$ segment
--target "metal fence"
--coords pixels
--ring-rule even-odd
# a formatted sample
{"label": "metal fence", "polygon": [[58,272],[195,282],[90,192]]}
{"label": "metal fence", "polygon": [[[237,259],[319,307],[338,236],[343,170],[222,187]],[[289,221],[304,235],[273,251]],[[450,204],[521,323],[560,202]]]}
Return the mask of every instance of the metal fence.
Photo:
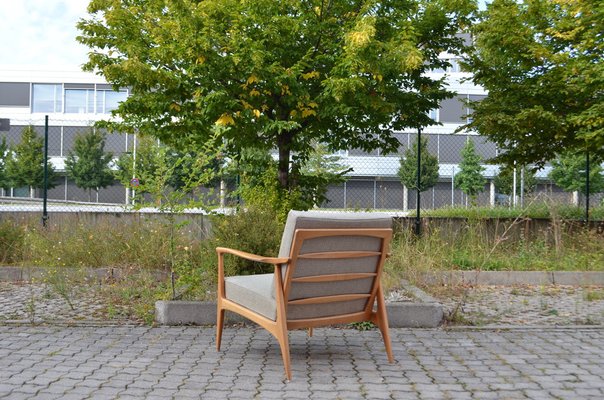
{"label": "metal fence", "polygon": [[[535,188],[531,194],[524,195],[519,193],[515,199],[500,193],[494,182],[500,166],[485,163],[499,153],[497,146],[483,137],[475,135],[447,134],[435,130],[422,132],[422,136],[428,139],[427,151],[438,160],[438,178],[436,183],[421,194],[421,209],[431,209],[449,206],[466,206],[471,204],[490,206],[514,203],[518,205],[529,201],[529,197],[546,197],[562,203],[585,205],[586,197],[562,191],[548,178],[549,167],[537,172]],[[417,205],[417,194],[403,185],[398,175],[400,160],[417,139],[417,132],[395,134],[401,144],[396,154],[383,154],[378,150],[368,153],[353,149],[339,153],[340,163],[352,168],[345,182],[328,186],[327,200],[319,207],[334,209],[380,209],[401,211],[414,210]],[[73,148],[76,136],[92,128],[93,121],[55,120],[48,124],[48,157],[58,176],[47,193],[49,211],[99,211],[120,212],[131,205],[133,187],[126,187],[116,180],[111,184],[92,193],[79,187],[65,173],[65,160]],[[456,175],[460,172],[461,152],[468,141],[473,141],[477,153],[483,161],[485,184],[483,189],[473,201],[456,185]],[[27,187],[9,187],[0,189],[0,211],[36,211],[41,209],[43,192],[39,187],[32,191]],[[124,154],[136,152],[137,138],[133,135],[106,132],[105,151],[112,153],[114,160]],[[12,119],[9,132],[0,133],[12,147],[20,142],[23,128],[32,125],[39,137],[44,137],[45,129],[43,120],[36,121]],[[218,185],[207,190],[215,204],[223,203],[228,191]],[[590,205],[601,204],[604,194],[591,195]],[[519,172],[517,177],[519,181],[523,178]]]}

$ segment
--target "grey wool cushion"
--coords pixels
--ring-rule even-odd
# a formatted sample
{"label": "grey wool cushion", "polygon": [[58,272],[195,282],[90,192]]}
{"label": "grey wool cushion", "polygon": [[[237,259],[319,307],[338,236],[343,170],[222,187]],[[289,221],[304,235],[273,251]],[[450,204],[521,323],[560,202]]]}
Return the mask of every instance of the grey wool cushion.
{"label": "grey wool cushion", "polygon": [[[289,257],[296,229],[353,229],[392,228],[392,217],[386,213],[354,212],[333,212],[299,211],[292,210],[288,215],[282,238],[279,257]],[[374,272],[378,261],[378,256],[356,259],[326,260],[300,260],[293,275],[297,277],[344,272]],[[305,242],[301,250],[301,254],[310,252],[359,250],[372,251],[379,251],[381,242],[379,239],[360,236],[335,236],[335,237],[312,239]],[[325,295],[335,295],[349,293],[367,293],[372,284],[372,280],[333,283],[329,282],[312,284],[292,285],[289,296],[289,300]],[[287,268],[283,268],[283,278]],[[292,310],[299,307],[293,305]]]}
{"label": "grey wool cushion", "polygon": [[225,297],[230,300],[272,320],[276,320],[276,302],[273,295],[274,288],[273,284],[274,274],[267,274],[235,276],[225,278]]}
{"label": "grey wool cushion", "polygon": [[279,257],[289,257],[294,234],[296,229],[343,229],[392,228],[392,217],[386,213],[368,212],[330,212],[308,211],[301,211],[291,210],[288,215],[281,242]]}

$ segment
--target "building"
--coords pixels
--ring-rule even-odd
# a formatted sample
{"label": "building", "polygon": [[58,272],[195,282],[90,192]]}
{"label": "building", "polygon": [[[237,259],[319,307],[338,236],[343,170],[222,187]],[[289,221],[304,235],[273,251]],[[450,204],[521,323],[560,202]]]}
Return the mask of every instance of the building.
{"label": "building", "polygon": [[[106,118],[119,102],[127,98],[129,89],[121,89],[116,91],[99,76],[73,68],[5,67],[0,66],[0,118],[10,118],[10,131],[0,135],[6,137],[8,143],[18,143],[23,127],[32,125],[40,136],[44,135],[45,116],[49,115],[49,157],[56,170],[61,176],[61,181],[48,192],[49,199],[73,201],[88,201],[88,194],[78,187],[65,176],[65,159],[73,145],[75,136],[89,128],[97,121]],[[134,138],[130,135],[109,133],[106,142],[106,150],[117,156],[132,149]],[[125,189],[116,182],[113,186],[100,190],[95,201],[106,203],[125,203]],[[6,195],[10,197],[28,197],[28,188],[12,188]]]}
{"label": "building", "polygon": [[[88,201],[88,193],[78,187],[66,177],[64,162],[78,133],[90,128],[97,120],[106,119],[119,102],[127,98],[129,89],[115,90],[99,76],[74,69],[13,68],[0,66],[0,118],[10,118],[10,131],[0,134],[11,144],[20,141],[21,129],[31,124],[43,136],[45,115],[49,115],[49,157],[62,179],[49,193],[49,199],[67,201]],[[454,187],[454,175],[458,172],[462,149],[469,140],[474,141],[477,152],[486,160],[496,156],[499,150],[495,144],[472,132],[455,133],[458,128],[467,122],[468,107],[467,102],[480,100],[486,96],[484,90],[464,80],[470,76],[459,69],[459,58],[444,54],[452,66],[445,71],[431,71],[435,78],[445,77],[451,90],[458,94],[453,98],[443,101],[439,108],[431,111],[430,116],[440,124],[425,129],[422,133],[429,138],[429,151],[438,158],[440,166],[440,178],[437,185],[422,194],[421,208],[436,208],[449,205],[463,205],[468,201],[462,192]],[[415,139],[416,131],[395,132],[401,144],[398,154],[380,154],[379,150],[369,153],[353,149],[340,153],[342,163],[352,167],[348,182],[330,187],[327,194],[329,202],[321,206],[328,208],[412,209],[416,207],[416,193],[403,187],[397,175],[400,157]],[[109,133],[106,142],[106,150],[112,152],[115,157],[134,149],[136,138],[131,135]],[[484,192],[479,195],[478,204],[494,205],[498,198],[493,182],[498,170],[497,166],[485,164],[484,176],[488,179]],[[128,201],[128,191],[117,182],[99,192],[95,202],[123,204]],[[559,193],[560,190],[547,183],[547,169],[538,173],[541,182],[539,190]],[[5,195],[9,197],[28,197],[27,188],[11,188]]]}

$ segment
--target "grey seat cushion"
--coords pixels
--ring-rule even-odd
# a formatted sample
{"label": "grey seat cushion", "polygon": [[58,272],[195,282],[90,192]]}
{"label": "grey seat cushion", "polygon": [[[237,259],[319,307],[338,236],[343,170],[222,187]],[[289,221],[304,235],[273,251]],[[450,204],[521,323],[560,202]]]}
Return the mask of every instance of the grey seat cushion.
{"label": "grey seat cushion", "polygon": [[272,320],[276,320],[276,303],[273,292],[274,288],[273,284],[274,274],[266,274],[239,276],[234,276],[225,278],[225,297],[230,300],[238,304],[264,316]]}

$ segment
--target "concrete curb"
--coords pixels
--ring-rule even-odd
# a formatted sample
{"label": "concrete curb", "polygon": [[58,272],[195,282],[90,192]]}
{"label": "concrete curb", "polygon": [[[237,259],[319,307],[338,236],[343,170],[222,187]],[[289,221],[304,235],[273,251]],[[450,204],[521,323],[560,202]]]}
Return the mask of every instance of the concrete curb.
{"label": "concrete curb", "polygon": [[575,286],[594,285],[604,285],[604,272],[598,271],[441,271],[443,272],[426,273],[421,277],[427,284],[466,284],[510,286],[517,285],[571,285]]}
{"label": "concrete curb", "polygon": [[[155,304],[155,310],[156,322],[161,325],[214,325],[216,321],[216,304],[212,302],[190,301],[157,301]],[[387,304],[387,310],[389,321],[389,326],[393,328],[433,328],[439,326],[443,317],[443,310],[441,305],[437,303],[430,304],[412,303],[408,303],[401,302]],[[236,314],[227,311],[225,317],[226,323],[246,323],[250,322]]]}
{"label": "concrete curb", "polygon": [[[443,306],[418,288],[411,286],[404,282],[405,289],[413,295],[419,302],[393,302],[386,305],[390,328],[434,328],[440,325],[443,319]],[[216,304],[212,302],[190,301],[156,301],[155,306],[156,322],[161,325],[214,325],[216,321]],[[225,319],[227,323],[245,323],[249,321],[234,313],[226,312]]]}
{"label": "concrete curb", "polygon": [[[49,268],[41,267],[9,267],[0,267],[0,282],[30,282],[33,280],[42,280],[48,276]],[[78,276],[82,276],[89,280],[118,279],[122,278],[124,275],[121,268],[117,267],[99,268],[68,268],[60,269],[68,275],[72,274]],[[169,275],[165,272],[161,271],[152,272],[157,279],[164,279]]]}

